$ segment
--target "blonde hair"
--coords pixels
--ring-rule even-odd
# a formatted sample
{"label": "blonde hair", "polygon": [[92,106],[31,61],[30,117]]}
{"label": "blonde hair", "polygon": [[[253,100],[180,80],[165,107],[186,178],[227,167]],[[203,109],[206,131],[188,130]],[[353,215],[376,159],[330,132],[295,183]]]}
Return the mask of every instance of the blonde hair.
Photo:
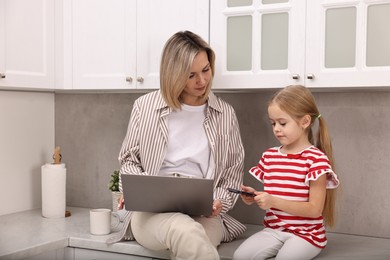
{"label": "blonde hair", "polygon": [[204,101],[206,101],[212,85],[212,81],[214,74],[215,58],[215,54],[207,42],[205,41],[199,36],[189,31],[180,31],[171,36],[166,43],[163,50],[160,67],[160,88],[162,96],[168,106],[177,109],[181,108],[180,96],[186,86],[187,81],[190,75],[192,64],[196,55],[201,51],[206,51],[210,65],[212,76],[207,87],[204,97]]}
{"label": "blonde hair", "polygon": [[[279,108],[289,114],[293,119],[297,121],[307,115],[309,115],[311,119],[311,124],[307,131],[309,142],[314,145],[326,154],[333,169],[334,167],[334,163],[332,146],[330,136],[327,125],[324,119],[321,115],[317,107],[314,97],[309,89],[300,85],[291,85],[280,90],[270,99],[269,105],[273,104],[277,104]],[[326,198],[323,213],[325,223],[331,227],[334,225],[334,217],[336,194],[336,189],[326,189]],[[312,127],[316,119],[319,121],[319,127],[315,138],[314,139]]]}

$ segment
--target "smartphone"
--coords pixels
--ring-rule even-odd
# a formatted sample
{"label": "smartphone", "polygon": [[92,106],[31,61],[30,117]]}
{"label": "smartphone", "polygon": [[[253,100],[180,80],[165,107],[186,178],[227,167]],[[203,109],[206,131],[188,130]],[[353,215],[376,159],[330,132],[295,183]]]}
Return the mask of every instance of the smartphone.
{"label": "smartphone", "polygon": [[256,196],[255,194],[250,192],[246,192],[244,191],[231,188],[228,188],[228,191],[231,192],[247,196],[255,197]]}

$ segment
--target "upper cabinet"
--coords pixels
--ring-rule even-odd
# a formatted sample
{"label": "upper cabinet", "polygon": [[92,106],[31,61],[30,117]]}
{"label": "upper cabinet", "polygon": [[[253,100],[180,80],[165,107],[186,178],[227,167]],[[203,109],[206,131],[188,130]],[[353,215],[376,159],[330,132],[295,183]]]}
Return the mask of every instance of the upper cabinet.
{"label": "upper cabinet", "polygon": [[159,73],[161,52],[165,43],[171,35],[180,30],[190,30],[200,35],[207,41],[209,40],[209,0],[192,0],[188,1],[176,0],[76,0],[70,1],[58,0],[59,4],[56,10],[56,16],[59,32],[56,39],[57,45],[61,47],[57,51],[58,76],[56,84],[58,89],[112,89],[116,90],[137,89],[159,89]]}
{"label": "upper cabinet", "polygon": [[51,0],[0,0],[0,88],[5,89],[53,89],[54,85],[54,2]]}
{"label": "upper cabinet", "polygon": [[[367,0],[361,1],[319,1],[321,2],[307,0],[307,16],[306,63],[306,81],[308,86],[319,87],[336,87],[345,86],[349,87],[382,86],[390,86],[390,32],[389,28],[390,20],[390,0],[380,1]],[[314,78],[307,80],[311,73]]]}
{"label": "upper cabinet", "polygon": [[387,27],[390,22],[390,1],[370,0],[346,0],[342,1],[334,0],[313,1],[263,0],[228,0],[226,1],[211,1],[210,41],[216,52],[217,57],[216,72],[214,83],[215,88],[261,88],[282,87],[293,84],[303,84],[309,87],[349,87],[390,86],[389,74],[390,70],[390,31]]}
{"label": "upper cabinet", "polygon": [[375,87],[390,86],[390,29],[390,0],[324,0],[320,1],[304,0],[166,0],[162,1],[154,0],[0,0],[0,88],[53,90],[58,89],[103,90],[159,89],[159,72],[161,52],[167,39],[179,30],[191,30],[210,42],[217,55],[214,88],[234,89],[277,88],[292,84],[301,84],[311,87],[331,88],[336,87]]}

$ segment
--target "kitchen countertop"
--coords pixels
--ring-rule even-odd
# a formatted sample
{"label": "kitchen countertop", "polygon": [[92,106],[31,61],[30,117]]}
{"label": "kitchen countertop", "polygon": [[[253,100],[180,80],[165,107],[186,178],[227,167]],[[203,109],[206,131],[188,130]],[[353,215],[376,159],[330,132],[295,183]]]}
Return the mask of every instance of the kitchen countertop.
{"label": "kitchen countertop", "polygon": [[69,246],[73,247],[121,253],[169,259],[169,255],[168,251],[157,252],[148,250],[142,247],[136,241],[129,241],[116,243],[108,246],[105,242],[110,235],[96,236],[89,233],[89,208],[68,207],[67,210],[71,212],[71,216],[66,218],[45,218],[41,216],[41,209],[26,211],[0,216],[0,259],[21,259]]}
{"label": "kitchen countertop", "polygon": [[[26,211],[0,216],[0,259],[22,259],[37,255],[66,247],[71,247],[103,251],[156,258],[169,259],[169,253],[167,250],[159,251],[152,251],[144,248],[134,241],[126,241],[108,245],[105,242],[110,235],[102,236],[96,236],[89,233],[89,208],[68,207],[67,210],[71,211],[71,216],[66,218],[52,219],[41,217],[41,209]],[[356,260],[377,259],[390,259],[390,239],[333,233],[328,232],[328,245],[316,259],[352,259]],[[236,248],[249,236],[262,228],[260,225],[247,225],[247,231],[235,240],[229,243],[223,243],[218,247],[218,251],[222,259],[231,259]]]}
{"label": "kitchen countertop", "polygon": [[[98,236],[89,234],[89,208],[67,207],[67,210],[71,212],[71,216],[66,218],[46,218],[42,217],[40,209],[26,211],[0,216],[0,259],[22,259],[66,247],[71,247],[119,253],[164,259],[171,259],[168,250],[156,251],[149,250],[141,246],[135,241],[124,241],[109,245],[105,243],[106,239],[111,235]],[[230,243],[223,243],[217,248],[222,259],[231,259],[235,249],[247,236],[254,233],[262,227],[258,225],[248,225],[247,231],[237,239]],[[119,230],[120,226],[112,231],[114,232]]]}

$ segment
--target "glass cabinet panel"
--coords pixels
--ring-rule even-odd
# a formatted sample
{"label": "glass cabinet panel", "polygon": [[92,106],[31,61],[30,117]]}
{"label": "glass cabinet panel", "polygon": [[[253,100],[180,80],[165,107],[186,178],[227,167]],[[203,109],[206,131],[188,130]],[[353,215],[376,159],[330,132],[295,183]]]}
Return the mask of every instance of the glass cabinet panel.
{"label": "glass cabinet panel", "polygon": [[227,71],[235,71],[252,70],[252,16],[247,15],[245,16],[234,16],[227,18]]}
{"label": "glass cabinet panel", "polygon": [[372,5],[368,7],[367,22],[367,49],[366,66],[390,66],[390,31],[389,27],[390,23],[390,4],[381,4],[377,5]]}
{"label": "glass cabinet panel", "polygon": [[356,63],[356,59],[355,55],[356,51],[356,7],[348,7],[344,8],[335,8],[326,10],[325,47],[325,68],[337,68],[354,67]]}
{"label": "glass cabinet panel", "polygon": [[227,6],[229,7],[246,6],[252,5],[252,0],[227,0]]}
{"label": "glass cabinet panel", "polygon": [[289,17],[288,13],[271,13],[262,15],[261,38],[261,60],[260,62],[262,70],[268,70],[287,69],[288,65],[288,60],[289,30],[288,32],[289,24]]}

